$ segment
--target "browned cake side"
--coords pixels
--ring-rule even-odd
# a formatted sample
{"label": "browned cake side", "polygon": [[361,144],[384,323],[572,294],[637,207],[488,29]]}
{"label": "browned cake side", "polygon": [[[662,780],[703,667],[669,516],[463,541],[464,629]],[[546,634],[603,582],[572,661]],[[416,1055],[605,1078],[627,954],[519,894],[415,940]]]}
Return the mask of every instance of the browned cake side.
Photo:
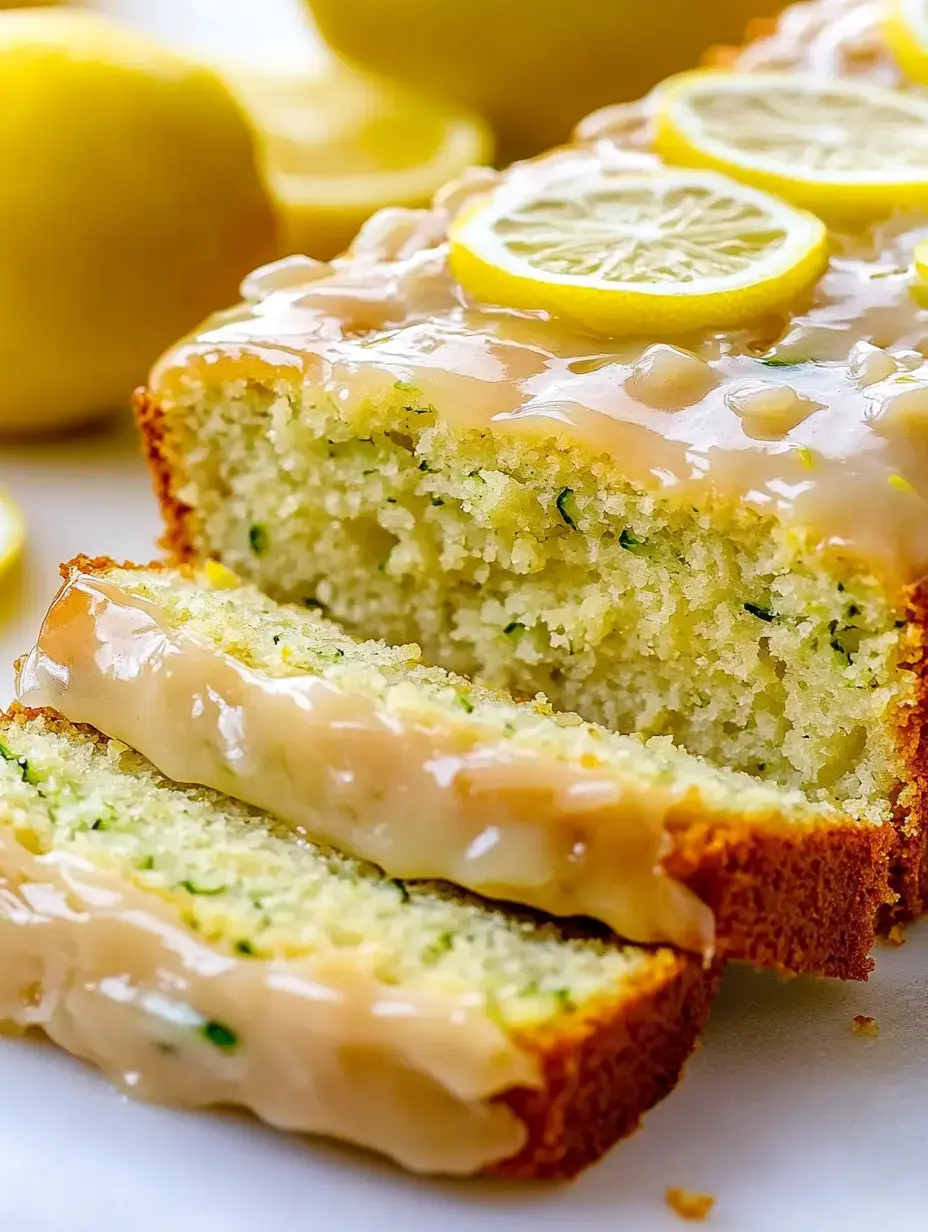
{"label": "browned cake side", "polygon": [[673,1090],[705,1024],[718,984],[718,969],[702,970],[694,960],[671,956],[663,950],[660,963],[655,956],[652,979],[618,1007],[604,1004],[600,1012],[584,1015],[555,1034],[521,1037],[519,1043],[541,1057],[546,1082],[542,1090],[515,1090],[502,1097],[526,1125],[530,1138],[520,1154],[490,1169],[493,1174],[521,1179],[570,1178],[594,1162],[617,1141],[635,1131],[644,1113]]}

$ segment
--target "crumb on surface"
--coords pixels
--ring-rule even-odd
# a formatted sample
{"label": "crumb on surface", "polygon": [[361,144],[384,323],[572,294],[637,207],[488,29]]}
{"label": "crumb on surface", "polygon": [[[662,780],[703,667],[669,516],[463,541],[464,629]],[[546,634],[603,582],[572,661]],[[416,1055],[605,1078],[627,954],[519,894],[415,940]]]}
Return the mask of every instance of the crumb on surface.
{"label": "crumb on surface", "polygon": [[671,1187],[666,1191],[665,1200],[672,1210],[682,1218],[687,1220],[698,1221],[707,1219],[715,1203],[714,1195],[700,1193],[679,1187]]}
{"label": "crumb on surface", "polygon": [[888,931],[886,937],[887,943],[894,947],[898,948],[906,943],[905,931],[904,926],[900,923],[894,923]]}
{"label": "crumb on surface", "polygon": [[876,1019],[870,1016],[860,1015],[856,1015],[852,1022],[852,1030],[855,1035],[864,1035],[874,1037],[879,1034],[879,1027]]}

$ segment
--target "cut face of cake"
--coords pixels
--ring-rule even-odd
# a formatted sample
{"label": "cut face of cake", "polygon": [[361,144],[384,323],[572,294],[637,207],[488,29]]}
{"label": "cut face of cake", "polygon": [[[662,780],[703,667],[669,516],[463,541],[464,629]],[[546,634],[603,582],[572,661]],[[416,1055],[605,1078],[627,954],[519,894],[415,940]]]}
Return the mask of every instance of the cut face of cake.
{"label": "cut face of cake", "polygon": [[[893,180],[866,116],[924,104],[914,94],[849,96],[814,98],[828,113],[821,158],[856,144],[871,160],[869,209],[889,182],[926,201],[925,213],[829,221],[830,260],[816,282],[814,233],[785,261],[795,219],[745,195],[745,184],[700,170],[683,189],[650,150],[655,131],[669,156],[689,147],[653,121],[670,94],[590,120],[577,146],[495,177],[482,173],[441,195],[433,211],[381,213],[365,228],[349,255],[322,269],[293,260],[252,278],[244,305],[212,321],[161,361],[137,406],[168,523],[168,541],[178,558],[215,557],[278,599],[320,606],[353,633],[421,645],[423,659],[528,697],[542,691],[554,706],[623,732],[668,736],[690,751],[836,806],[857,818],[897,825],[900,911],[917,913],[925,896],[925,628],[928,586],[928,317],[913,281],[913,250],[928,234],[928,182],[920,149]],[[668,278],[661,303],[641,298],[640,235],[663,247]],[[741,321],[745,268],[769,274],[767,309]],[[792,168],[781,153],[783,192],[822,186],[821,168]],[[654,313],[692,322],[694,286],[711,309],[703,327],[660,331]],[[582,253],[606,227],[622,269]],[[843,209],[853,175],[844,161],[824,186]],[[722,132],[752,177],[743,127]],[[627,333],[632,290],[650,334]],[[704,224],[674,247],[666,237],[698,215]],[[602,331],[611,304],[622,308],[620,337]],[[489,267],[503,269],[498,299],[487,298]],[[699,139],[723,145],[713,113]],[[715,242],[738,217],[738,242]],[[534,276],[540,288],[535,311],[525,291]],[[594,278],[596,295],[570,296]]]}
{"label": "cut face of cake", "polygon": [[201,570],[129,567],[81,558],[63,569],[66,581],[44,622],[36,647],[19,666],[18,697],[29,707],[51,707],[135,748],[175,781],[203,784],[269,810],[296,831],[376,863],[393,877],[443,879],[485,894],[563,916],[589,916],[636,942],[670,942],[709,958],[713,953],[791,971],[811,970],[847,977],[866,975],[878,908],[888,899],[888,855],[894,835],[890,824],[854,819],[802,795],[692,757],[662,737],[645,743],[552,711],[543,701],[521,702],[419,662],[418,647],[355,642],[316,612],[277,604],[214,563]]}
{"label": "cut face of cake", "polygon": [[0,719],[1,1019],[9,1026],[41,1029],[65,1049],[95,1064],[137,1097],[187,1107],[239,1105],[286,1130],[330,1135],[386,1154],[415,1171],[464,1174],[480,1171],[524,1177],[571,1177],[634,1128],[645,1110],[671,1090],[704,1022],[717,977],[695,958],[622,946],[592,931],[568,930],[513,911],[504,912],[445,886],[404,884],[363,863],[309,843],[273,818],[213,792],[171,784],[128,747],[52,715],[16,709]]}

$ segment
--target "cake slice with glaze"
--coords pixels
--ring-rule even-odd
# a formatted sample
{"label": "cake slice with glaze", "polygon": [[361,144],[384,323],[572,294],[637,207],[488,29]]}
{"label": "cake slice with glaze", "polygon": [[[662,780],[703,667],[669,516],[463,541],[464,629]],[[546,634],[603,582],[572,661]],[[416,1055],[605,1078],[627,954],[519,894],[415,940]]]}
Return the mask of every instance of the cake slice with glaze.
{"label": "cake slice with glaze", "polygon": [[[432,211],[385,211],[370,221],[346,256],[326,266],[296,257],[249,280],[244,304],[210,322],[161,360],[136,403],[174,556],[217,559],[280,600],[317,603],[355,635],[420,644],[424,660],[528,697],[542,691],[554,706],[618,731],[668,736],[688,750],[896,831],[895,878],[900,916],[919,914],[928,894],[928,670],[925,633],[928,602],[928,312],[913,288],[913,250],[928,234],[928,197],[921,149],[899,173],[926,208],[894,214],[888,189],[883,218],[829,218],[829,257],[819,279],[747,320],[612,336],[552,312],[550,295],[531,310],[527,277],[510,301],[473,293],[474,264],[453,259],[477,212],[515,201],[494,232],[498,250],[518,226],[538,226],[508,258],[545,257],[545,238],[623,188],[611,219],[630,209],[629,182],[662,186],[681,218],[710,186],[695,169],[686,193],[655,152],[655,117],[672,95],[660,89],[648,102],[605,111],[580,126],[577,144],[501,174],[480,172],[440,194]],[[863,86],[860,115],[925,106],[923,97]],[[559,282],[557,242],[538,284]],[[882,192],[877,167],[868,203]],[[794,90],[815,91],[807,72]]]}
{"label": "cake slice with glaze", "polygon": [[354,641],[316,611],[276,604],[217,564],[196,568],[133,567],[81,558],[62,568],[66,581],[44,622],[36,647],[20,666],[18,694],[27,706],[51,706],[74,722],[86,722],[137,749],[174,780],[206,785],[271,811],[297,831],[380,865],[392,877],[445,879],[481,893],[563,916],[590,916],[635,942],[667,942],[709,957],[714,953],[784,970],[859,977],[867,973],[877,911],[887,897],[891,826],[851,819],[835,809],[684,753],[664,737],[642,742],[553,711],[542,699],[522,703],[420,662],[418,647]]}
{"label": "cake slice with glaze", "polygon": [[210,791],[172,784],[127,746],[53,715],[16,709],[0,719],[0,1018],[9,1027],[43,1029],[58,1045],[98,1066],[134,1097],[186,1107],[239,1104],[281,1129],[333,1136],[383,1153],[416,1172],[525,1177],[571,1177],[635,1127],[644,1112],[672,1089],[705,1019],[717,976],[694,957],[619,945],[596,930],[564,928],[525,913],[503,911],[443,885],[404,885],[368,865],[303,840],[274,818]]}

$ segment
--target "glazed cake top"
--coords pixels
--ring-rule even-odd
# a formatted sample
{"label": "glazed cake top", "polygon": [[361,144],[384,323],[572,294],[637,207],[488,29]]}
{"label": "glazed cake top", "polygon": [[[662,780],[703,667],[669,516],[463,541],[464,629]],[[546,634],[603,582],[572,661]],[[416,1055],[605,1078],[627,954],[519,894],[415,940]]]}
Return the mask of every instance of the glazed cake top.
{"label": "glazed cake top", "polygon": [[[323,391],[347,412],[373,397],[424,406],[460,427],[578,439],[595,452],[614,457],[628,479],[690,504],[710,495],[755,507],[799,529],[809,545],[843,556],[898,585],[918,578],[928,565],[928,313],[912,292],[912,249],[928,232],[928,215],[899,214],[852,234],[832,230],[830,266],[812,290],[787,308],[739,329],[675,337],[596,337],[546,314],[473,301],[449,270],[447,229],[462,207],[499,181],[498,173],[480,169],[442,190],[429,210],[385,209],[368,222],[347,254],[329,264],[291,257],[246,279],[243,306],[218,316],[163,358],[152,377],[153,392],[167,409],[210,384],[243,378]],[[776,33],[743,52],[740,67],[871,73],[885,84],[896,84],[897,72],[876,39],[874,5],[856,0],[822,0],[787,14]],[[649,148],[651,98],[592,115],[578,127],[577,144],[512,168],[503,176],[508,184],[540,174],[573,177],[591,169],[650,170],[662,165]]]}

